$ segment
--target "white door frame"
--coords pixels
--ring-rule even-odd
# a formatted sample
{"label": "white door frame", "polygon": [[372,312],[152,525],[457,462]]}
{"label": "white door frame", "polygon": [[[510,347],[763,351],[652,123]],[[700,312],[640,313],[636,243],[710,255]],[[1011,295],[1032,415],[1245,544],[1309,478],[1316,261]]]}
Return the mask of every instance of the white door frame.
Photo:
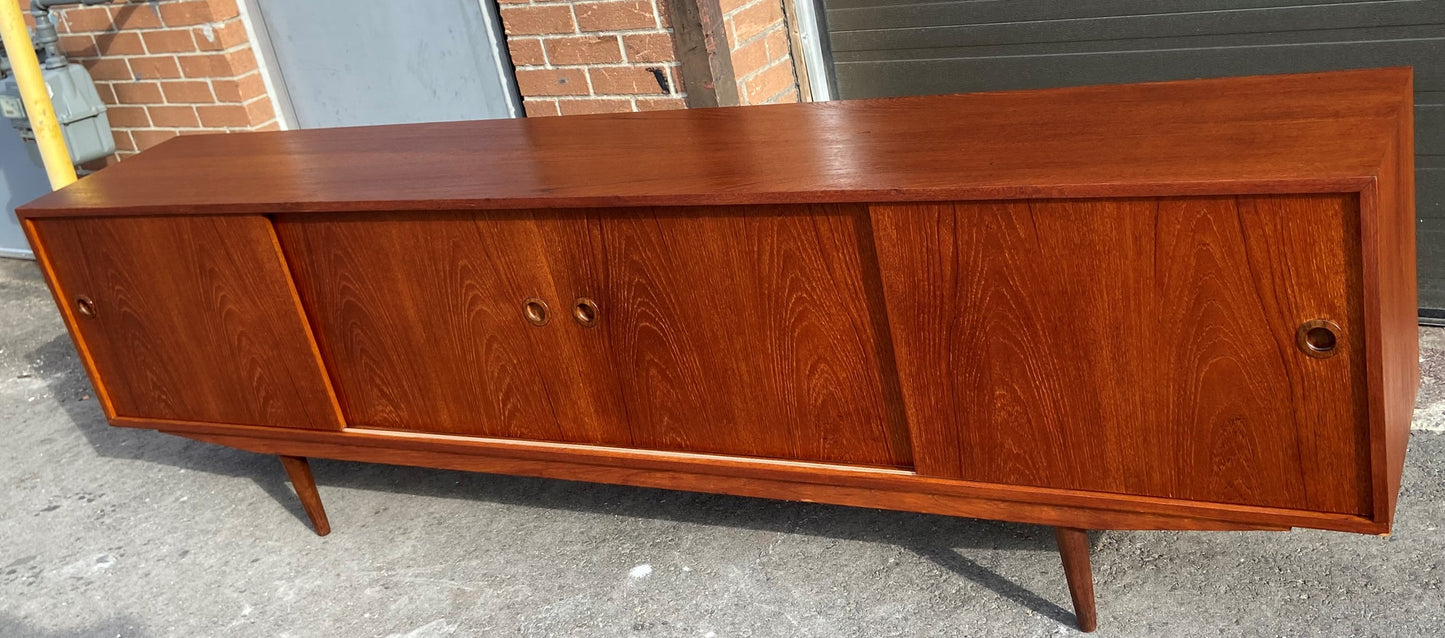
{"label": "white door frame", "polygon": [[277,75],[279,67],[262,14],[255,0],[241,0],[238,4],[239,12],[247,33],[248,39],[257,58],[259,70],[266,90],[272,101],[279,125],[283,131],[298,128],[297,121],[289,94],[283,82],[278,81]]}
{"label": "white door frame", "polygon": [[793,26],[797,34],[797,41],[801,49],[801,62],[806,74],[812,101],[826,101],[837,99],[829,69],[829,60],[824,48],[826,35],[823,30],[822,9],[821,0],[784,0],[791,4],[792,12],[797,24]]}

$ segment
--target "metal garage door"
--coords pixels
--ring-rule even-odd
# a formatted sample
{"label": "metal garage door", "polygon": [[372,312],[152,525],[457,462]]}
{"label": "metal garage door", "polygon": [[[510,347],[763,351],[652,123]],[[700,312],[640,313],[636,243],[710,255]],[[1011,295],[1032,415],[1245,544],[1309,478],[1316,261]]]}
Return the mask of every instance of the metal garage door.
{"label": "metal garage door", "polygon": [[1417,197],[1421,316],[1445,321],[1445,0],[1088,0],[823,0],[838,94],[843,99],[1293,72],[1387,66],[1414,66],[1416,75]]}

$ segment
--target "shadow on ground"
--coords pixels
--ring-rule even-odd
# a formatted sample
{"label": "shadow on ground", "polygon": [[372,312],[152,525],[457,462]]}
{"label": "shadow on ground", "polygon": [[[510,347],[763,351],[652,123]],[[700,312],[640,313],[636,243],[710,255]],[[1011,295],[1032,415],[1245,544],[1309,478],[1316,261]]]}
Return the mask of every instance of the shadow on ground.
{"label": "shadow on ground", "polygon": [[[1039,526],[933,515],[622,486],[399,466],[322,460],[311,463],[323,496],[327,486],[593,513],[896,545],[916,554],[1042,616],[1067,624],[1074,624],[1073,613],[968,558],[960,549],[1057,551],[1051,529]],[[126,459],[252,480],[309,529],[304,510],[286,482],[280,464],[272,457],[148,431],[109,427],[96,400],[81,400],[95,395],[68,336],[63,333],[31,353],[30,360],[38,362],[33,373],[45,379],[71,421],[97,453],[104,457]],[[5,619],[0,618],[0,635],[15,635],[5,631]]]}
{"label": "shadow on ground", "polygon": [[94,626],[53,632],[42,631],[24,622],[11,617],[0,615],[0,636],[35,638],[75,638],[81,636],[98,638],[103,637],[108,638],[122,636],[141,638],[148,634],[137,633],[140,624],[133,619],[122,617],[110,618]]}

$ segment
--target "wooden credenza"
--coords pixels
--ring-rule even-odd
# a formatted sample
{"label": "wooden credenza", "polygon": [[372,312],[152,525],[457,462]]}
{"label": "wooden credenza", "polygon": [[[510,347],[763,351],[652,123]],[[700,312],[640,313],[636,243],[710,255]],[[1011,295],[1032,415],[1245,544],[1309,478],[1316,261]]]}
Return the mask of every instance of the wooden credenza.
{"label": "wooden credenza", "polygon": [[319,532],[329,529],[304,458],[325,457],[822,502],[1056,525],[1081,627],[1094,626],[1085,529],[1283,530],[1294,526],[1379,534],[1389,533],[1418,379],[1410,71],[1383,70],[851,102],[177,138],[20,209],[24,225],[110,421],[281,456]]}

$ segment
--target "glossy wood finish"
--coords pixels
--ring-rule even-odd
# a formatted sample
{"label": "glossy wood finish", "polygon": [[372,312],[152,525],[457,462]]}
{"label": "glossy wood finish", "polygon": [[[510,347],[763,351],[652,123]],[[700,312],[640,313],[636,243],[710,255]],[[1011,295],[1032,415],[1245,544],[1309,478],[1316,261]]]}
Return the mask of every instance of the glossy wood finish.
{"label": "glossy wood finish", "polygon": [[[337,389],[349,425],[433,432],[623,445],[631,439],[614,383],[605,370],[607,363],[582,330],[568,325],[571,301],[557,296],[547,267],[544,239],[529,213],[479,223],[474,214],[364,215],[332,220],[293,216],[277,223],[277,230]],[[533,327],[522,315],[522,301],[533,296],[543,299],[554,316],[546,327]]]}
{"label": "glossy wood finish", "polygon": [[571,207],[909,201],[1358,191],[1372,183],[1410,97],[1409,69],[1375,70],[926,97],[605,115],[291,131],[241,135],[181,136],[19,209],[21,217],[126,212],[141,214],[274,213],[309,211],[506,209]]}
{"label": "glossy wood finish", "polygon": [[1086,530],[1068,527],[1056,527],[1055,531],[1057,543],[1076,616],[1077,625],[1082,632],[1094,632],[1097,626],[1097,616],[1090,556],[1090,548]]}
{"label": "glossy wood finish", "polygon": [[314,531],[320,536],[327,536],[330,532],[330,526],[323,506],[307,459],[303,457],[280,455],[279,458],[307,515],[313,526]]}
{"label": "glossy wood finish", "polygon": [[[343,424],[267,220],[261,216],[231,217],[115,217],[34,221],[39,254],[71,329],[93,369],[94,380],[110,415],[318,429],[340,429]],[[84,316],[73,310],[78,299],[90,300],[95,316]]]}
{"label": "glossy wood finish", "polygon": [[[349,424],[360,426],[876,465],[908,466],[911,458],[892,362],[882,307],[865,207],[795,206],[767,208],[627,209],[480,218],[474,213],[364,215],[342,219],[291,215],[276,224],[337,384]],[[544,327],[527,324],[520,312],[521,301],[534,296],[545,302],[554,316]],[[585,297],[598,305],[595,326],[582,326],[570,316],[576,301]],[[759,347],[766,356],[738,356]]]}
{"label": "glossy wood finish", "polygon": [[1417,317],[1417,282],[1413,105],[1407,102],[1398,109],[1396,137],[1384,156],[1378,177],[1361,195],[1370,211],[1362,216],[1362,240],[1364,244],[1364,286],[1368,339],[1367,343],[1371,420],[1376,426],[1372,433],[1376,520],[1393,520],[1420,377]]}
{"label": "glossy wood finish", "polygon": [[[1081,628],[1095,624],[1086,529],[1283,529],[1296,526],[1366,533],[1390,532],[1417,379],[1410,71],[1390,70],[777,107],[179,138],[21,209],[25,226],[114,426],[147,428],[281,457],[319,531],[326,523],[304,457],[335,458],[873,507],[1054,525]],[[1301,324],[1333,326],[1333,356],[1313,357],[1296,337]],[[523,312],[524,299],[550,308],[550,321]]]}
{"label": "glossy wood finish", "polygon": [[780,206],[737,208],[588,210],[581,218],[553,218],[540,222],[557,241],[549,244],[549,261],[561,299],[592,298],[600,305],[597,327],[584,329],[569,321],[557,329],[597,333],[613,362],[608,380],[619,388],[636,448],[904,467],[911,464],[908,435],[900,405],[865,206]]}
{"label": "glossy wood finish", "polygon": [[[920,474],[975,480],[1369,515],[1371,501],[1359,257],[1357,204],[1349,195],[998,202],[875,207],[873,216],[885,289]],[[1328,318],[1342,327],[1335,357],[1312,359],[1295,346],[1297,326],[1313,318]]]}

